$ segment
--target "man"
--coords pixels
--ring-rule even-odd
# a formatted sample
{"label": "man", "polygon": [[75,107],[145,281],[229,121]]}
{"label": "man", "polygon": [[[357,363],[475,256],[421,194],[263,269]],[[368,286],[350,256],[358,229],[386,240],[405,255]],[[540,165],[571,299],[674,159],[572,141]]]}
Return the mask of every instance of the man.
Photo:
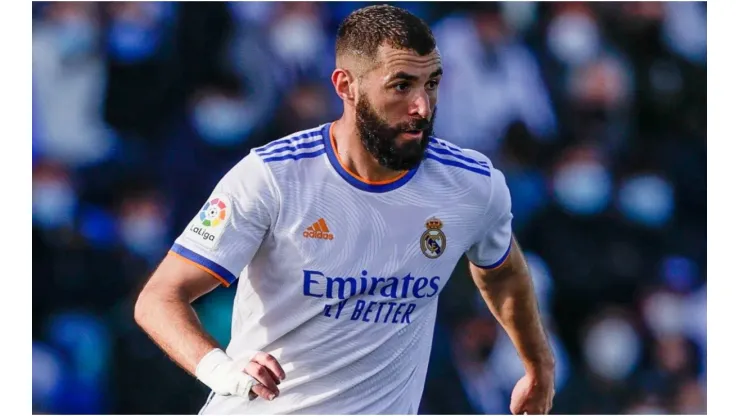
{"label": "man", "polygon": [[[419,408],[430,352],[438,297],[460,256],[470,258],[472,275],[489,307],[514,342],[527,370],[512,395],[512,413],[548,413],[552,403],[554,361],[539,318],[531,280],[520,250],[511,233],[510,196],[503,176],[485,156],[430,136],[443,65],[432,34],[424,22],[404,10],[388,6],[372,6],[354,12],[339,27],[336,48],[336,68],[331,79],[345,107],[340,120],[281,139],[254,150],[226,174],[143,289],[136,306],[136,320],[158,345],[175,361],[213,390],[201,413],[415,414]],[[235,299],[231,342],[224,352],[203,330],[190,304],[222,283],[227,285],[240,279]]]}

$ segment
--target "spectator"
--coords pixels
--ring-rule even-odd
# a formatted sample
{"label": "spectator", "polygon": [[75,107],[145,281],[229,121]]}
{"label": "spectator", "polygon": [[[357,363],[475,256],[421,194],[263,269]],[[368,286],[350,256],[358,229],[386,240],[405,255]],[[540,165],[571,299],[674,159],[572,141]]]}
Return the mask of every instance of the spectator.
{"label": "spectator", "polygon": [[65,2],[46,4],[42,10],[41,17],[34,23],[33,48],[33,84],[35,115],[37,131],[35,149],[46,158],[73,166],[82,166],[100,162],[111,156],[117,138],[103,120],[103,106],[107,79],[104,58],[101,52],[101,22],[98,6],[92,3],[81,3]]}
{"label": "spectator", "polygon": [[550,139],[556,132],[557,124],[547,88],[542,80],[538,63],[528,47],[515,37],[495,4],[476,3],[473,9],[465,13],[452,15],[441,20],[435,28],[438,46],[442,52],[445,66],[445,78],[440,87],[436,132],[461,146],[471,148],[490,155],[497,149],[509,125],[517,121],[523,121],[529,130],[539,139]]}

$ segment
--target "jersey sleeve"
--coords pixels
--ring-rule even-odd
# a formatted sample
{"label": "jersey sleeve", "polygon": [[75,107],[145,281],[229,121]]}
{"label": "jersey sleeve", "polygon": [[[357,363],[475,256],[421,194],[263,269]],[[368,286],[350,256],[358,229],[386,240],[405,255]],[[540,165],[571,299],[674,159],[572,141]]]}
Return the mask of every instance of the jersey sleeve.
{"label": "jersey sleeve", "polygon": [[508,257],[512,242],[512,228],[511,195],[503,174],[499,170],[491,168],[491,191],[486,212],[482,220],[483,233],[465,254],[471,262],[480,268],[491,269],[499,267]]}
{"label": "jersey sleeve", "polygon": [[250,153],[230,170],[219,182],[207,200],[172,246],[170,253],[194,265],[207,272],[227,286],[233,283],[253,258],[273,224],[278,208],[278,196],[273,180],[264,163],[256,154]]}

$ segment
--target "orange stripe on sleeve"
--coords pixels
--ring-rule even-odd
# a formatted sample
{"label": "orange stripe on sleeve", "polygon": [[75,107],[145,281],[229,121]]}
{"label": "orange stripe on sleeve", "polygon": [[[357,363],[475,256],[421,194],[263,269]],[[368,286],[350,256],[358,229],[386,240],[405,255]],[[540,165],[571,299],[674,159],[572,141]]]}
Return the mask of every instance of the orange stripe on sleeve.
{"label": "orange stripe on sleeve", "polygon": [[215,272],[202,265],[191,260],[173,251],[169,251],[168,255],[169,254],[196,267],[210,275],[221,282],[224,286],[228,287],[231,285],[226,280]]}

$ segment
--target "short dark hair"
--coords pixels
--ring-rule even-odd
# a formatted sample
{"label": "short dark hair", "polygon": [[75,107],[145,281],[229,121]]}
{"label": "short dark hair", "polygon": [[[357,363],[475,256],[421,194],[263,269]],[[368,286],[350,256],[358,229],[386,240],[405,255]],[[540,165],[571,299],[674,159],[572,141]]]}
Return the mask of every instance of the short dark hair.
{"label": "short dark hair", "polygon": [[426,55],[432,52],[436,46],[436,41],[430,28],[423,20],[404,9],[388,5],[373,5],[356,10],[343,20],[338,29],[335,50],[337,57],[350,53],[358,54],[369,59],[374,59],[380,46],[386,43],[395,48],[412,50],[421,55]]}

